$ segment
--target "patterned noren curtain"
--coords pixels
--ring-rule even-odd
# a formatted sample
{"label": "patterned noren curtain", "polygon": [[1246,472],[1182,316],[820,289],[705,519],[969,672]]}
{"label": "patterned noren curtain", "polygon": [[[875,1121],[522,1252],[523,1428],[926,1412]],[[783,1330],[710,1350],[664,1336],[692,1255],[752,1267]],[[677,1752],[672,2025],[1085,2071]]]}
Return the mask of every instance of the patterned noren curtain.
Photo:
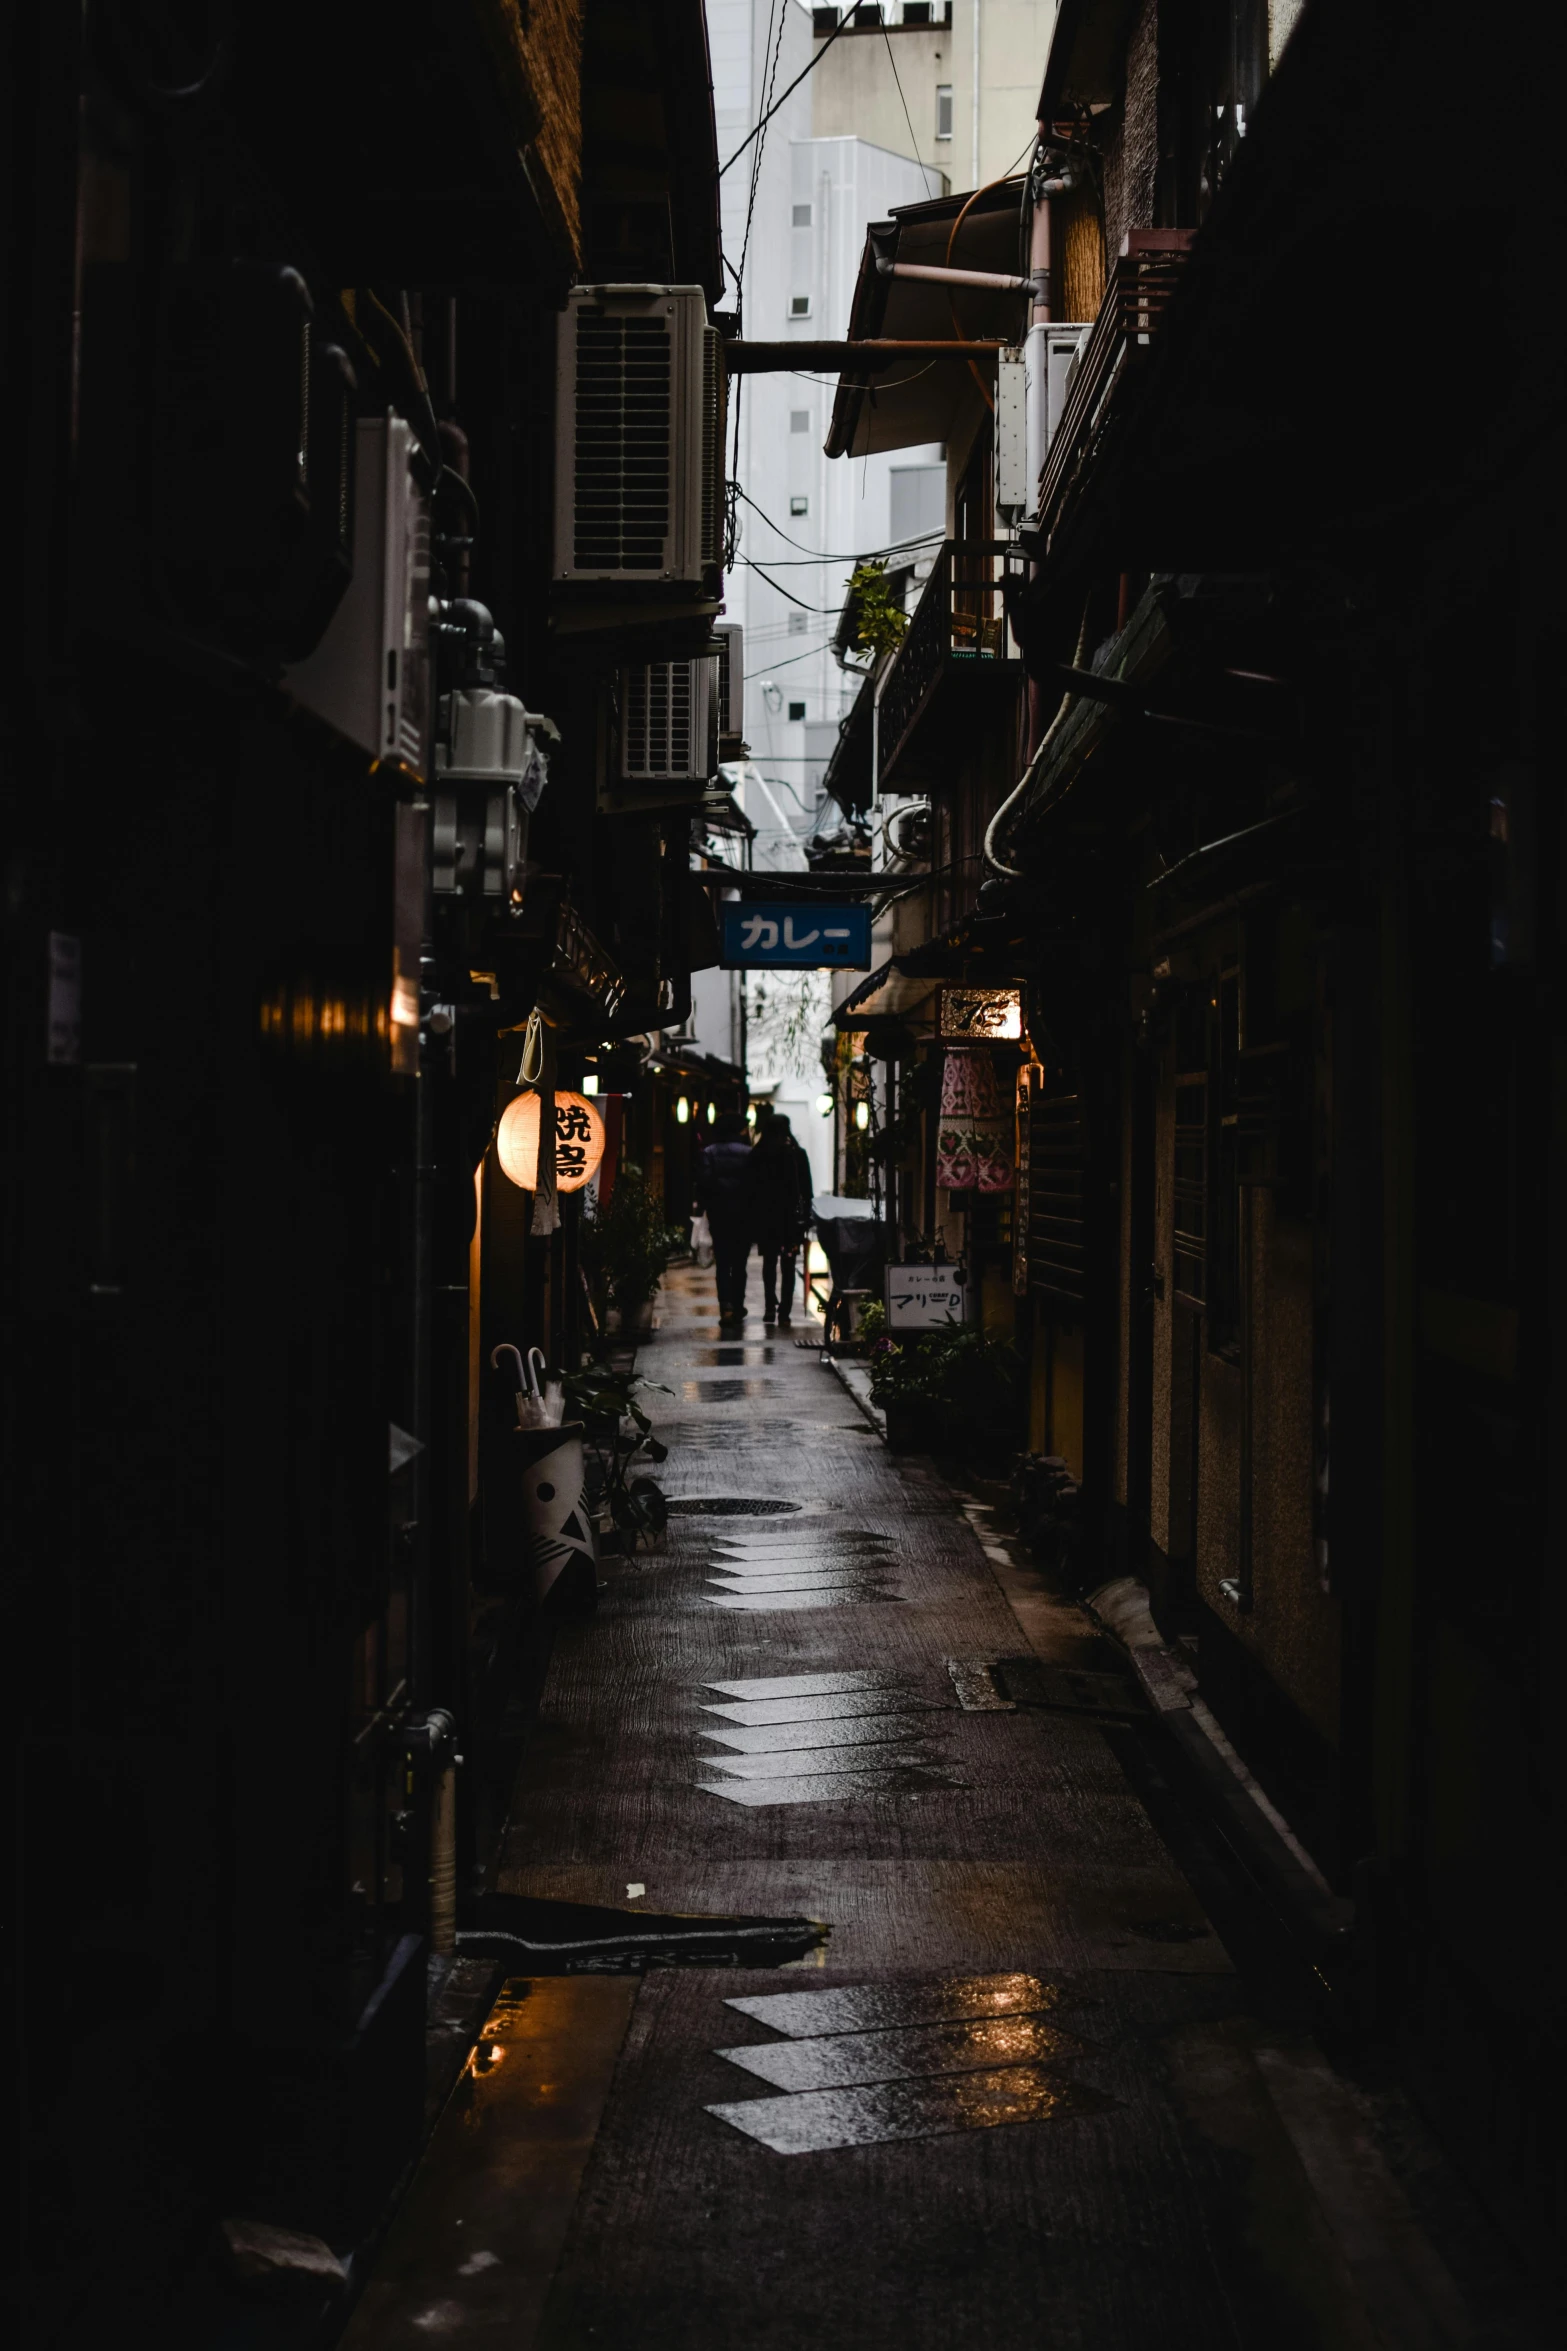
{"label": "patterned noren curtain", "polygon": [[943,1065],[940,1119],[937,1142],[937,1183],[951,1190],[990,1193],[1010,1190],[1014,1179],[1010,1117],[1005,1110],[996,1081],[993,1057],[987,1048],[949,1047]]}

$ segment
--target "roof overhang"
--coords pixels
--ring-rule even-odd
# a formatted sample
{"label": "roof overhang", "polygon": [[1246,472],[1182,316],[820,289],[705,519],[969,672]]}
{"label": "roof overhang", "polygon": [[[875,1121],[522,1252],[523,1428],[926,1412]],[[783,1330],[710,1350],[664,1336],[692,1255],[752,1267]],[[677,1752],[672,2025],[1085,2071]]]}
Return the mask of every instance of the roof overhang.
{"label": "roof overhang", "polygon": [[[958,194],[903,207],[868,229],[851,310],[849,340],[880,339],[938,342],[948,338],[1018,340],[1027,322],[1027,295],[887,276],[878,264],[904,262],[1010,274],[1027,272],[1022,180],[1004,181],[972,198]],[[984,398],[976,368],[988,379],[994,363],[988,355],[977,361],[956,357],[913,360],[909,368],[840,376],[826,448],[828,456],[855,456],[936,442],[958,442]]]}
{"label": "roof overhang", "polygon": [[1079,108],[1109,106],[1119,98],[1127,43],[1142,0],[1060,0],[1050,45],[1037,118],[1048,125],[1062,120]]}

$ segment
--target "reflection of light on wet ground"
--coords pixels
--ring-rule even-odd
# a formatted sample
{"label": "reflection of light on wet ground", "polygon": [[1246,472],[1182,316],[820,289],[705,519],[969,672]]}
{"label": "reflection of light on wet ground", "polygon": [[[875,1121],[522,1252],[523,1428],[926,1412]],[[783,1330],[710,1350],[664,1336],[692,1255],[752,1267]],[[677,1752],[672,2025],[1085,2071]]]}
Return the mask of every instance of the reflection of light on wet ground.
{"label": "reflection of light on wet ground", "polygon": [[1090,2052],[1044,2015],[1061,2001],[1061,1990],[1031,1975],[1018,1974],[853,1987],[732,1999],[726,2005],[787,2037],[776,2042],[721,2048],[716,2055],[776,2086],[784,2095],[711,2105],[707,2111],[777,2152],[795,2154],[887,2140],[917,2138],[1101,2111],[1113,2101],[1053,2069]]}
{"label": "reflection of light on wet ground", "polygon": [[868,2034],[842,2034],[720,2049],[717,2054],[783,2091],[806,2091],[1047,2061],[1079,2053],[1083,2045],[1040,2016],[956,2025],[923,2026]]}
{"label": "reflection of light on wet ground", "polygon": [[780,2154],[799,2154],[846,2146],[927,2137],[1102,2111],[1112,2102],[1097,2092],[1032,2066],[924,2080],[820,2091],[711,2106],[706,2110]]}

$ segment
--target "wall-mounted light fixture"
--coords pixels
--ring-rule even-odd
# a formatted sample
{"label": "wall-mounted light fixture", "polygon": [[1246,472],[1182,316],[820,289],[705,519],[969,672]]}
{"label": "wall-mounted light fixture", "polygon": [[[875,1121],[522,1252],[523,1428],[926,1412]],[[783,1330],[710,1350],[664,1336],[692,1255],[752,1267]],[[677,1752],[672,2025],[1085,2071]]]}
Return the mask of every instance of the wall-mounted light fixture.
{"label": "wall-mounted light fixture", "polygon": [[690,1116],[690,1104],[687,1097],[681,1096],[675,1104],[675,1114],[676,1122],[683,1126],[688,1123]]}

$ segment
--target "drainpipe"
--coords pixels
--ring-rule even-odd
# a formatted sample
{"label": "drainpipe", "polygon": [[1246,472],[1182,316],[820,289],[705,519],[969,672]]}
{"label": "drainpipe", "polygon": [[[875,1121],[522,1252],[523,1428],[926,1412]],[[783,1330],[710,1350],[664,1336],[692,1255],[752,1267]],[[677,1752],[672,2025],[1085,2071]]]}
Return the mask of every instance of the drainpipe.
{"label": "drainpipe", "polygon": [[457,1907],[456,1772],[462,1760],[455,1750],[456,1728],[454,1717],[445,1708],[436,1708],[407,1726],[404,1737],[410,1756],[424,1758],[429,1771],[428,1904],[429,1945],[432,1954],[450,1954],[456,1950]]}
{"label": "drainpipe", "polygon": [[[1047,448],[1048,355],[1046,330],[1053,315],[1051,190],[1060,184],[1046,180],[1043,168],[1047,127],[1042,121],[1032,169],[1034,198],[1030,232],[1029,269],[1033,290],[1029,332],[1025,348],[1025,437],[1028,510],[1037,513],[1038,483]],[[1025,769],[1037,753],[1048,723],[1042,682],[1030,674],[1027,689],[1028,730]]]}
{"label": "drainpipe", "polygon": [[972,33],[971,56],[972,91],[972,186],[977,189],[980,185],[980,139],[981,117],[980,88],[981,53],[980,0],[972,0]]}

